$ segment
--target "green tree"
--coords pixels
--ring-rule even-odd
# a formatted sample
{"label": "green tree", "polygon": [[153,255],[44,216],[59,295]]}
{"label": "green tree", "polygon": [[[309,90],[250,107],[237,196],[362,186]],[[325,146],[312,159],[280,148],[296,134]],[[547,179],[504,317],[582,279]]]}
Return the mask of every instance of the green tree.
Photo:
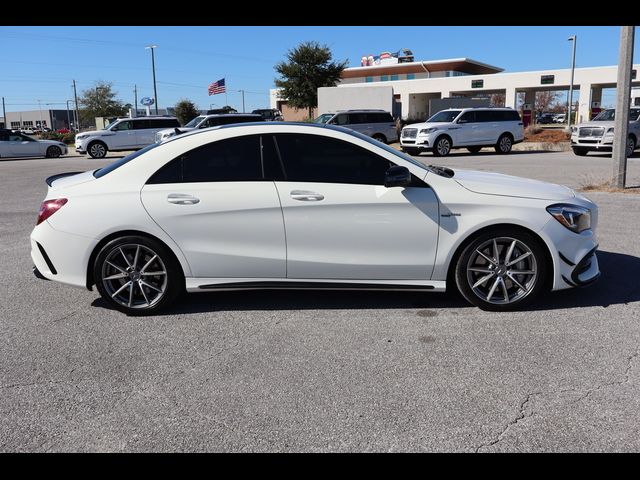
{"label": "green tree", "polygon": [[321,87],[334,87],[340,79],[342,73],[348,62],[337,63],[332,61],[332,54],[327,45],[321,46],[318,42],[310,41],[302,43],[295,48],[287,52],[287,60],[279,63],[274,67],[280,78],[275,79],[275,85],[281,89],[280,97],[287,100],[288,104],[296,108],[308,108],[308,116],[313,117],[313,110],[317,105],[317,89]]}
{"label": "green tree", "polygon": [[184,126],[188,122],[200,114],[194,103],[187,99],[181,99],[175,106],[175,114],[180,124]]}
{"label": "green tree", "polygon": [[97,81],[94,87],[83,91],[78,101],[80,108],[80,123],[84,125],[90,125],[94,123],[96,117],[115,117],[124,115],[128,112],[122,101],[116,98],[117,93],[113,90],[111,82]]}

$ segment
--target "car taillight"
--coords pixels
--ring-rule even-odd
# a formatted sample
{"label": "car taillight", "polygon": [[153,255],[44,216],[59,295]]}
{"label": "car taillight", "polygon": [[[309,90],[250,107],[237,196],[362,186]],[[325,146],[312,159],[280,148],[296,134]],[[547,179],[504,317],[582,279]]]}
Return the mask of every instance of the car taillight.
{"label": "car taillight", "polygon": [[60,209],[64,205],[69,201],[65,198],[58,198],[60,199],[47,200],[42,203],[39,210],[36,225],[38,225],[44,221]]}

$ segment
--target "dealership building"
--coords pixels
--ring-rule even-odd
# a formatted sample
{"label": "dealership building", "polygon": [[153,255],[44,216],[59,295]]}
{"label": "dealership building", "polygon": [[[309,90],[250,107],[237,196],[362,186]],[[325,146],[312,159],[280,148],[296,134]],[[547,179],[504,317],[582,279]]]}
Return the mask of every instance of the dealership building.
{"label": "dealership building", "polygon": [[65,128],[69,128],[69,123],[73,123],[74,115],[72,110],[68,112],[66,109],[44,109],[39,110],[12,112],[6,112],[7,118],[5,122],[4,117],[0,116],[0,128],[9,128],[13,129],[30,128],[50,128],[54,130]]}
{"label": "dealership building", "polygon": [[[502,106],[517,108],[522,111],[536,112],[535,97],[538,91],[568,91],[571,77],[571,69],[561,69],[523,72],[504,72],[502,68],[467,58],[460,58],[430,61],[412,61],[384,63],[347,68],[343,71],[342,79],[336,87],[318,88],[318,114],[356,108],[380,108],[406,120],[422,120],[435,113],[430,101],[448,98],[500,98]],[[587,121],[600,111],[603,89],[616,88],[617,66],[576,68],[574,72],[573,92],[573,103],[577,103],[578,121]],[[271,108],[280,108],[286,120],[300,120],[306,116],[306,111],[296,111],[288,107],[285,99],[278,98],[278,89],[271,89]],[[640,87],[640,80],[637,75],[640,65],[633,65],[632,87]],[[634,88],[631,103],[640,106],[640,88]]]}

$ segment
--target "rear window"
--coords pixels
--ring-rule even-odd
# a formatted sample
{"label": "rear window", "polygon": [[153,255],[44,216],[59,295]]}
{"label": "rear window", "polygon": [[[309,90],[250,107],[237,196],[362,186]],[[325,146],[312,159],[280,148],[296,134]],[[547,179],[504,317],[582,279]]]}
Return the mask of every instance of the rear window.
{"label": "rear window", "polygon": [[380,112],[378,113],[371,113],[367,114],[367,115],[370,119],[368,123],[392,123],[394,122],[393,118],[390,113],[386,112]]}
{"label": "rear window", "polygon": [[114,162],[107,166],[97,170],[93,174],[95,178],[99,178],[115,170],[125,164],[133,160],[143,154],[161,145],[161,143],[155,143],[122,158]]}

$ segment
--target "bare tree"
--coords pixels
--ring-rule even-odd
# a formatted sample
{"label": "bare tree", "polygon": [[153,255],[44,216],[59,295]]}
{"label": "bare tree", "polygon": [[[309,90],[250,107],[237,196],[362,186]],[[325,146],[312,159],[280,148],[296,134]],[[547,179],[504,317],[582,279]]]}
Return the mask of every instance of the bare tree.
{"label": "bare tree", "polygon": [[505,105],[506,95],[502,93],[494,93],[489,96],[490,105],[494,107],[504,107]]}
{"label": "bare tree", "polygon": [[555,107],[559,96],[559,93],[555,91],[537,91],[535,97],[535,110],[539,112],[546,112]]}

